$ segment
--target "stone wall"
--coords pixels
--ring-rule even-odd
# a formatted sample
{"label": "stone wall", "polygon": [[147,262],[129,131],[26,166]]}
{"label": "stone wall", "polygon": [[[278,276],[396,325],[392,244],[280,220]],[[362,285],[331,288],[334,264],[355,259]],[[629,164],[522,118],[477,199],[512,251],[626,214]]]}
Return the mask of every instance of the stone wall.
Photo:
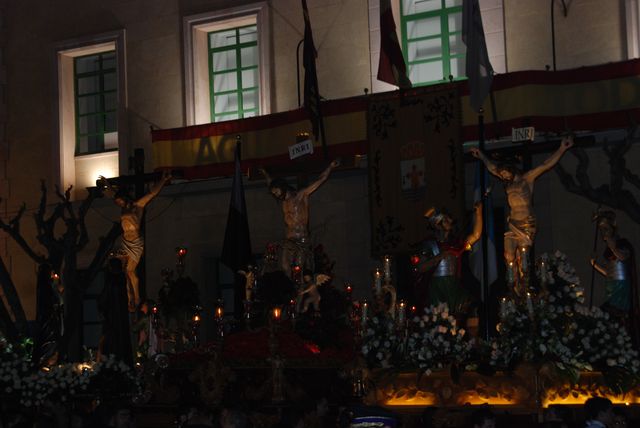
{"label": "stone wall", "polygon": [[[128,148],[120,154],[125,161],[137,147],[146,149],[146,170],[154,169],[149,128],[175,128],[185,125],[183,17],[252,3],[246,0],[111,0],[61,0],[54,2],[25,0],[0,3],[0,198],[0,215],[10,219],[24,201],[28,208],[21,228],[29,243],[38,249],[30,215],[38,205],[40,180],[44,178],[52,189],[58,166],[55,162],[58,144],[55,128],[56,83],[54,45],[62,41],[122,30],[126,30],[127,121]],[[159,269],[174,264],[173,249],[180,244],[191,248],[187,270],[203,288],[209,287],[209,273],[203,271],[202,260],[218,257],[227,215],[230,180],[172,184],[149,208],[147,272],[150,295],[159,288]],[[364,87],[371,87],[370,20],[368,0],[307,0],[318,54],[317,67],[321,94],[329,100],[362,94]],[[368,186],[365,170],[337,173],[313,198],[311,225],[335,262],[339,280],[349,279],[357,286],[356,295],[368,293],[369,270],[375,261],[370,260]],[[625,43],[621,4],[618,0],[571,1],[567,19],[556,9],[558,69],[622,60]],[[539,251],[556,248],[575,254],[576,265],[586,257],[584,248],[590,248],[591,225],[587,219],[593,207],[579,198],[567,195],[551,172],[536,184],[536,208],[540,218]],[[551,63],[549,1],[503,0],[507,71],[542,68]],[[296,77],[296,46],[304,35],[300,0],[268,0],[272,51],[271,105],[274,113],[298,108]],[[261,252],[266,242],[282,237],[280,211],[260,182],[250,182],[247,192],[254,251]],[[35,300],[35,265],[13,242],[1,237],[0,250],[10,268],[30,318],[34,316]],[[119,216],[110,200],[97,201],[88,216],[91,242],[80,264],[88,262],[98,239]],[[482,1],[484,9],[494,11],[485,22],[486,33],[500,32],[498,1]],[[632,235],[633,225],[621,219],[621,229]],[[570,232],[577,223],[580,232]]]}
{"label": "stone wall", "polygon": [[[556,66],[558,70],[625,60],[627,58],[624,7],[623,2],[616,0],[586,0],[582,1],[567,1],[568,13],[564,18],[561,1],[554,2],[556,53]],[[509,72],[525,70],[544,70],[546,65],[552,68],[551,15],[550,1],[504,0],[504,13],[505,19],[507,68]]]}

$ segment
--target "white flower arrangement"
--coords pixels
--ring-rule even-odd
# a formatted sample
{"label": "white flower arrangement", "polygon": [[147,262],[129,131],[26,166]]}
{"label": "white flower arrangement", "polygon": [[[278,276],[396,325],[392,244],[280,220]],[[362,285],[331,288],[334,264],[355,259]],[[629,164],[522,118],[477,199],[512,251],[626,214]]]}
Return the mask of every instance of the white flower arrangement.
{"label": "white flower arrangement", "polygon": [[449,363],[463,363],[469,359],[473,342],[466,333],[465,329],[458,326],[457,321],[450,313],[446,303],[442,303],[436,306],[425,308],[425,314],[420,317],[414,317],[410,323],[407,345],[408,357],[412,365],[419,367],[426,375],[435,370],[442,369]]}
{"label": "white flower arrangement", "polygon": [[389,367],[400,364],[402,349],[401,337],[398,333],[396,324],[394,320],[384,314],[377,314],[368,321],[363,333],[361,352],[372,366]]}
{"label": "white flower arrangement", "polygon": [[490,363],[497,368],[511,367],[518,362],[551,363],[559,370],[575,379],[581,371],[599,370],[604,372],[614,370],[621,371],[634,378],[640,376],[640,363],[637,351],[633,349],[629,335],[623,327],[609,318],[608,314],[597,308],[590,308],[584,305],[584,295],[575,272],[564,254],[557,252],[550,256],[545,254],[539,259],[537,274],[544,289],[538,295],[503,301],[500,312],[499,335],[491,344]]}
{"label": "white flower arrangement", "polygon": [[386,368],[393,367],[397,369],[418,369],[427,374],[442,368],[451,363],[462,363],[468,360],[473,343],[469,338],[464,329],[457,326],[457,321],[450,313],[447,305],[443,303],[437,306],[427,307],[422,317],[416,316],[405,323],[399,324],[389,317],[382,315],[375,316],[368,324],[363,337],[362,352],[371,365]]}
{"label": "white flower arrangement", "polygon": [[28,352],[20,352],[9,345],[0,350],[0,395],[13,398],[21,405],[28,408],[41,405],[47,402],[66,402],[78,397],[94,395],[127,395],[136,393],[139,389],[139,379],[133,369],[121,361],[117,361],[113,355],[109,355],[99,362],[67,363],[34,371],[31,364],[31,359]]}

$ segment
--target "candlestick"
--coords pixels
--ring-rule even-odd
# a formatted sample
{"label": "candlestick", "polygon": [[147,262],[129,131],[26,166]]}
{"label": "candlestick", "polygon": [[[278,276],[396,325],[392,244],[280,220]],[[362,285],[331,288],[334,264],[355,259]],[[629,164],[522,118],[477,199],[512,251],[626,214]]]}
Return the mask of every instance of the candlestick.
{"label": "candlestick", "polygon": [[348,300],[351,300],[353,288],[351,284],[347,282],[346,284],[345,282],[344,289],[345,293]]}
{"label": "candlestick", "polygon": [[361,310],[361,323],[363,327],[365,327],[367,322],[368,316],[368,303],[366,299],[362,301]]}
{"label": "candlestick", "polygon": [[546,285],[547,281],[547,267],[544,261],[541,261],[540,267],[540,271],[541,283],[543,286]]}
{"label": "candlestick", "polygon": [[388,284],[391,283],[391,256],[387,255],[385,255],[383,259],[384,278],[384,282]]}
{"label": "candlestick", "polygon": [[512,284],[515,282],[515,278],[514,265],[513,261],[509,261],[511,262],[508,262],[507,271],[507,283]]}
{"label": "candlestick", "polygon": [[185,260],[187,253],[187,249],[183,247],[177,247],[176,250],[177,261],[176,264],[176,269],[180,277],[184,272],[185,268]]}
{"label": "candlestick", "polygon": [[531,295],[528,291],[526,294],[526,303],[528,312],[530,316],[533,316],[534,312],[533,304],[532,300]]}
{"label": "candlestick", "polygon": [[379,267],[375,269],[374,278],[374,287],[376,295],[380,295],[382,290],[382,273]]}
{"label": "candlestick", "polygon": [[504,296],[501,300],[500,305],[500,318],[503,319],[506,317],[506,299]]}
{"label": "candlestick", "polygon": [[249,328],[251,323],[252,313],[252,302],[248,300],[244,300],[244,315],[245,325]]}
{"label": "candlestick", "polygon": [[197,306],[192,317],[192,331],[193,343],[194,347],[198,347],[199,345],[199,337],[198,332],[201,320],[200,312],[202,309],[201,307]]}
{"label": "candlestick", "polygon": [[398,305],[398,309],[397,318],[398,324],[401,325],[404,323],[405,319],[406,303],[402,300],[401,300]]}

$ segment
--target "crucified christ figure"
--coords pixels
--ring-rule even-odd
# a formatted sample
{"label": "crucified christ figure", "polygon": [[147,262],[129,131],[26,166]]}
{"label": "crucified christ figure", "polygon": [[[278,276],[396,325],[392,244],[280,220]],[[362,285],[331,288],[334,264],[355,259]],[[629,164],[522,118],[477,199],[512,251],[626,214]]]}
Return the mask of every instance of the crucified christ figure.
{"label": "crucified christ figure", "polygon": [[338,160],[334,160],[320,175],[318,179],[306,187],[297,191],[286,183],[285,179],[279,178],[272,179],[265,169],[261,167],[260,172],[265,176],[269,190],[273,197],[281,203],[286,231],[285,240],[282,247],[281,268],[290,278],[292,264],[297,262],[302,270],[312,268],[312,254],[310,245],[308,225],[309,219],[309,196],[319,188],[328,178],[333,169],[337,168],[340,164]]}
{"label": "crucified christ figure", "polygon": [[145,208],[148,203],[159,194],[161,190],[171,179],[169,171],[165,170],[161,178],[150,190],[147,194],[136,200],[131,199],[123,189],[115,189],[104,176],[100,176],[101,183],[104,187],[112,192],[114,201],[121,209],[120,221],[123,232],[121,247],[117,254],[118,257],[122,259],[126,267],[128,306],[130,313],[135,311],[140,302],[139,287],[139,281],[136,270],[144,250],[144,242],[141,232],[141,223]]}
{"label": "crucified christ figure", "polygon": [[508,229],[504,235],[504,258],[508,270],[507,275],[508,281],[512,283],[516,292],[520,294],[526,291],[522,289],[523,285],[518,279],[522,277],[523,269],[526,269],[526,255],[533,244],[536,232],[536,217],[532,206],[534,183],[537,178],[554,167],[561,158],[564,153],[572,147],[574,143],[572,137],[565,137],[556,151],[540,165],[528,171],[524,172],[512,165],[506,164],[496,164],[477,148],[471,149],[471,154],[483,162],[489,172],[501,180],[504,185],[509,206]]}

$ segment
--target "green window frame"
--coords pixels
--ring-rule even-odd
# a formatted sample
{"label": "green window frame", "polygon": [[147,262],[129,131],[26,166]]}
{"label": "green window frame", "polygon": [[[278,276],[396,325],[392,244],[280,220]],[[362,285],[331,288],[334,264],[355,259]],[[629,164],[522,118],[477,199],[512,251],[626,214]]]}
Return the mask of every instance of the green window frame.
{"label": "green window frame", "polygon": [[[407,63],[408,75],[414,86],[422,86],[452,80],[465,80],[464,66],[466,57],[466,48],[462,41],[462,0],[401,0],[401,23],[402,47]],[[420,77],[421,73],[427,74],[429,78]],[[422,49],[425,53],[419,55],[418,51]],[[435,77],[437,72],[441,72],[440,76]]]}
{"label": "green window frame", "polygon": [[211,118],[212,122],[237,119],[255,116],[259,114],[260,99],[259,84],[259,56],[257,34],[257,24],[208,32],[208,52]]}
{"label": "green window frame", "polygon": [[75,155],[81,155],[99,153],[107,151],[117,150],[117,116],[118,94],[117,59],[115,50],[82,56],[74,58],[74,83],[75,105],[76,145]]}

